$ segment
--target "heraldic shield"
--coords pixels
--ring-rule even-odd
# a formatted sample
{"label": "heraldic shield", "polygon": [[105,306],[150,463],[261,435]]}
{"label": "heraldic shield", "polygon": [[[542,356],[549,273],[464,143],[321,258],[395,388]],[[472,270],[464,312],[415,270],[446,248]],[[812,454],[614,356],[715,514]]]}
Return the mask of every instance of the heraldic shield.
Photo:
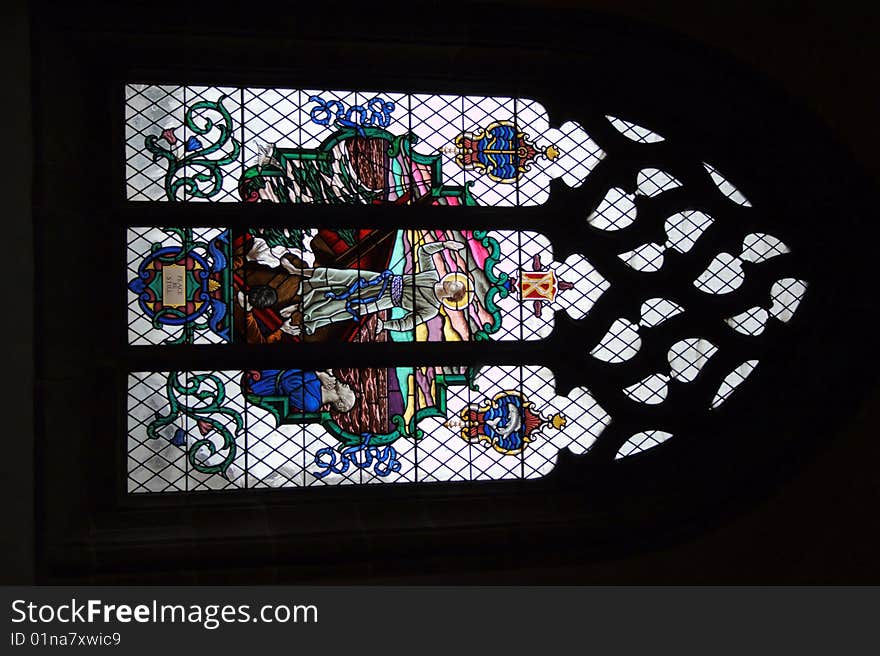
{"label": "heraldic shield", "polygon": [[545,429],[559,429],[565,426],[566,418],[561,414],[556,414],[551,417],[542,417],[540,411],[536,412],[534,404],[519,392],[507,390],[496,395],[484,405],[470,404],[461,411],[461,436],[470,443],[481,443],[504,455],[517,455]]}

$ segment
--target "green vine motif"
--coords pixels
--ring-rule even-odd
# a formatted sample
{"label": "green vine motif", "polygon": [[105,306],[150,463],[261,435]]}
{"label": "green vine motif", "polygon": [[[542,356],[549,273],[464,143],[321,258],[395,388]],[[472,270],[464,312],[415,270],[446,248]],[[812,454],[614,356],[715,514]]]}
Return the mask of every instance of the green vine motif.
{"label": "green vine motif", "polygon": [[[189,417],[197,421],[204,436],[192,443],[187,450],[187,456],[190,464],[197,471],[208,474],[218,473],[225,476],[226,471],[235,459],[237,454],[236,438],[244,428],[243,418],[239,412],[224,406],[226,399],[225,384],[213,374],[189,374],[186,384],[181,383],[178,372],[170,372],[166,384],[166,394],[169,405],[169,412],[165,415],[158,415],[147,427],[147,434],[154,439],[164,439],[160,432],[165,427],[176,423],[181,415]],[[172,442],[180,446],[185,446],[185,433],[179,427]],[[222,437],[223,445],[219,450],[213,440],[206,436],[210,431],[215,431]],[[220,451],[226,452],[222,462],[212,465],[203,464]],[[217,417],[218,415],[232,420],[235,425],[234,435]],[[207,449],[207,456],[200,461],[195,458],[202,448]],[[180,396],[194,399],[194,403],[188,403]]]}
{"label": "green vine motif", "polygon": [[[464,373],[462,374],[464,378],[464,385],[471,391],[479,392],[480,388],[476,381],[476,376],[479,370],[479,367],[467,367]],[[452,376],[447,376],[448,380]]]}
{"label": "green vine motif", "polygon": [[[183,187],[185,197],[209,199],[221,191],[223,179],[222,167],[237,161],[242,146],[232,135],[233,131],[232,116],[222,103],[227,96],[223,95],[216,101],[201,101],[192,105],[185,114],[185,127],[191,135],[183,148],[185,153],[180,157],[172,148],[177,142],[172,130],[167,129],[160,135],[148,135],[145,139],[145,148],[153,154],[152,160],[157,163],[161,157],[167,161],[167,167],[164,184],[167,198],[172,201],[177,200],[178,193]],[[217,122],[203,115],[204,125],[200,126],[196,123],[196,113],[211,111],[219,113],[222,120]],[[215,128],[220,132],[215,142],[204,146],[198,138],[210,133]],[[229,152],[215,158],[208,157],[226,149],[227,144],[231,144]],[[160,139],[166,141],[171,147],[159,146]],[[189,175],[180,175],[182,169],[185,174],[188,169],[196,171]]]}
{"label": "green vine motif", "polygon": [[502,324],[502,314],[500,309],[496,304],[496,299],[502,299],[509,296],[512,282],[507,274],[503,272],[496,273],[494,268],[501,258],[501,250],[499,242],[488,235],[488,231],[476,229],[473,233],[474,238],[480,240],[482,245],[490,251],[485,263],[485,273],[491,285],[487,291],[484,300],[484,304],[492,318],[492,322],[484,324],[481,330],[477,331],[474,336],[475,341],[487,341],[490,335],[498,331]]}
{"label": "green vine motif", "polygon": [[170,236],[178,238],[181,242],[183,248],[188,251],[187,246],[193,239],[192,229],[185,227],[166,227],[160,229]]}
{"label": "green vine motif", "polygon": [[396,414],[391,417],[391,422],[395,427],[397,433],[401,436],[407,436],[408,434],[405,418],[401,414]]}

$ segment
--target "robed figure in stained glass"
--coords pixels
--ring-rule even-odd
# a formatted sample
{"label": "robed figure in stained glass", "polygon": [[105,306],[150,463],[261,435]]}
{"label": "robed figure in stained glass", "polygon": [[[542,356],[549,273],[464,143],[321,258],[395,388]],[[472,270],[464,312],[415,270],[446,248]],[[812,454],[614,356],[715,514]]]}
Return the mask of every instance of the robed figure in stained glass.
{"label": "robed figure in stained glass", "polygon": [[[397,307],[405,311],[404,316],[397,319],[377,320],[376,330],[411,331],[417,325],[428,321],[437,315],[442,304],[456,309],[467,304],[471,291],[468,277],[454,273],[448,274],[441,279],[431,256],[444,249],[461,250],[466,247],[460,242],[448,240],[422,245],[417,252],[420,271],[414,274],[398,275],[389,270],[379,272],[323,267],[302,270],[301,325],[286,323],[281,329],[293,335],[312,334],[318,329],[333,323],[353,320],[357,322],[361,317]],[[280,315],[289,317],[300,308],[298,303],[281,310]]]}
{"label": "robed figure in stained glass", "polygon": [[272,370],[249,371],[245,373],[242,385],[245,390],[251,394],[262,397],[287,397],[290,410],[296,412],[316,413],[329,404],[336,412],[346,412],[352,409],[356,402],[355,393],[350,386],[342,382],[330,371],[306,371],[298,369]]}
{"label": "robed figure in stained glass", "polygon": [[502,251],[495,239],[467,231],[441,230],[303,229],[271,229],[257,228],[236,236],[233,243],[234,299],[234,327],[247,343],[434,341],[472,339],[482,327],[499,325],[502,309],[486,307],[487,300],[501,294],[506,298],[511,290],[507,274],[495,275],[493,266],[510,254]]}

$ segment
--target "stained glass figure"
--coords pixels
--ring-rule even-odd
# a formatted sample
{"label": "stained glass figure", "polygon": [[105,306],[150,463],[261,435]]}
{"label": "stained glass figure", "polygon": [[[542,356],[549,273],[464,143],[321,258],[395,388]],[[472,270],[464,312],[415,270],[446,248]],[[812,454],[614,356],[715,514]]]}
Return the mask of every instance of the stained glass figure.
{"label": "stained glass figure", "polygon": [[[524,340],[546,336],[553,324],[552,311],[564,307],[576,318],[582,316],[609,285],[582,257],[562,263],[543,264],[540,257],[553,258],[547,242],[532,234],[467,231],[417,231],[256,229],[238,234],[229,244],[228,231],[180,229],[130,230],[129,288],[132,294],[130,344],[229,341],[229,323],[235,324],[239,340],[251,343],[311,341],[386,341],[376,336],[391,332],[393,341],[455,341],[521,338],[519,304],[525,303],[548,330],[530,331]],[[528,241],[527,250],[538,251],[529,259],[516,250],[521,241]],[[164,337],[175,326],[182,327],[176,336]],[[164,241],[145,242],[144,235],[149,234]],[[540,314],[546,305],[551,314]],[[206,328],[214,335],[202,335]]]}
{"label": "stained glass figure", "polygon": [[563,263],[555,263],[549,241],[535,233],[505,231],[325,229],[255,229],[236,235],[232,243],[234,312],[239,340],[251,343],[283,343],[337,341],[447,341],[540,339],[551,333],[556,310],[565,310],[574,318],[582,318],[608,287],[607,281],[580,255],[571,256]]}

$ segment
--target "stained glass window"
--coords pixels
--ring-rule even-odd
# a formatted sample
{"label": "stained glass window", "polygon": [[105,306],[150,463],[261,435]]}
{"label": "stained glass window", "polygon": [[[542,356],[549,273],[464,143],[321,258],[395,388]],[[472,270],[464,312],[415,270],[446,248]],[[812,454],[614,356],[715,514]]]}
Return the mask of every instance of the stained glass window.
{"label": "stained glass window", "polygon": [[[770,340],[781,338],[809,289],[786,242],[763,228],[761,211],[713,165],[697,160],[689,167],[663,165],[670,140],[636,122],[610,116],[556,123],[540,103],[528,98],[322,90],[127,84],[125,88],[126,196],[129,201],[201,201],[284,204],[454,206],[459,226],[406,225],[406,213],[394,229],[357,225],[334,226],[332,210],[311,228],[296,220],[265,223],[243,208],[241,225],[127,226],[128,345],[179,355],[181,367],[128,372],[127,490],[134,493],[378,483],[415,483],[539,478],[552,471],[562,450],[579,456],[600,443],[619,461],[674,440],[680,410],[710,418],[723,412],[729,398],[756,370]],[[437,362],[426,356],[402,363],[399,347],[458,346],[481,342],[514,344],[517,363]],[[290,367],[290,355],[333,344],[339,351],[381,342],[395,364],[372,367]],[[277,368],[266,368],[265,355],[250,370],[198,370],[186,365],[188,354],[209,344],[217,348],[245,345],[279,355]],[[559,329],[572,337],[565,352],[582,377],[563,394],[553,370],[536,363],[543,341]],[[530,207],[556,202],[561,196],[571,212],[571,241],[520,226]],[[508,207],[488,229],[468,228],[469,207]],[[601,195],[570,196],[603,167]]]}

